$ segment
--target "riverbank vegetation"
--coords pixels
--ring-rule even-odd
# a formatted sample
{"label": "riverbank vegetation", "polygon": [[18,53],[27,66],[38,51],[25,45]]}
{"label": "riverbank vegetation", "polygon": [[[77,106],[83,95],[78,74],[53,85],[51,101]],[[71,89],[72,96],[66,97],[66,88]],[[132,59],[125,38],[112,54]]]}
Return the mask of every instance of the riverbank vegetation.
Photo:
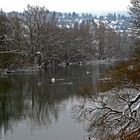
{"label": "riverbank vegetation", "polygon": [[[76,13],[71,14],[71,19],[64,14],[67,18],[67,23],[61,21],[57,16],[63,13],[50,12],[45,7],[33,6],[28,5],[23,13],[14,12],[6,13],[1,10],[0,13],[0,55],[5,54],[5,51],[9,51],[9,53],[15,51],[19,58],[18,53],[23,55],[22,62],[20,60],[12,61],[10,59],[12,54],[8,54],[5,57],[9,57],[9,61],[5,60],[5,58],[1,59],[1,61],[4,61],[0,68],[6,67],[19,63],[23,66],[30,65],[30,66],[37,65],[44,67],[46,67],[49,65],[54,65],[74,63],[79,63],[88,61],[99,60],[127,58],[130,56],[131,52],[132,43],[130,37],[126,33],[126,29],[120,31],[116,31],[115,29],[110,27],[109,24],[103,21],[104,17],[100,18],[97,22],[88,15],[84,19],[79,21]],[[108,14],[107,19],[108,22],[112,20],[117,20],[116,15]],[[21,65],[16,65],[17,68],[22,66]],[[122,18],[118,14],[118,19]]]}
{"label": "riverbank vegetation", "polygon": [[96,86],[97,87],[90,87],[82,88],[80,94],[83,98],[80,103],[73,108],[73,113],[76,118],[84,123],[86,127],[90,137],[96,138],[99,139],[106,139],[110,140],[114,139],[129,140],[133,139],[138,140],[140,137],[140,129],[139,125],[140,119],[140,79],[140,64],[134,60],[132,61],[126,62],[108,71],[105,78],[99,80],[99,81]]}

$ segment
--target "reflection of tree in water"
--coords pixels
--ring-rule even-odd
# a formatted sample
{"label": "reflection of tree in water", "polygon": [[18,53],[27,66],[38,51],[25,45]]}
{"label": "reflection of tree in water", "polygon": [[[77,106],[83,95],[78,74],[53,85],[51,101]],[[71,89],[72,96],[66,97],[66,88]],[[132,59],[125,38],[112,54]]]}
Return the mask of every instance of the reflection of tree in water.
{"label": "reflection of tree in water", "polygon": [[[7,133],[8,130],[14,130],[19,121],[29,121],[29,124],[32,129],[37,128],[49,127],[51,124],[56,122],[59,118],[60,113],[65,109],[65,106],[69,98],[73,98],[81,96],[82,95],[77,94],[78,92],[79,86],[84,86],[87,84],[92,86],[94,78],[96,81],[96,71],[92,73],[92,71],[96,70],[90,66],[82,67],[72,66],[74,67],[69,67],[69,68],[66,73],[64,69],[57,69],[56,71],[46,72],[38,74],[32,74],[26,75],[22,74],[12,75],[7,77],[0,80],[0,133],[4,133],[3,132]],[[53,76],[57,79],[58,79],[62,77],[65,79],[56,80],[56,83],[51,83],[51,79]],[[88,71],[91,72],[90,74],[85,73]],[[70,83],[70,85],[66,85],[66,83]],[[96,65],[93,67],[97,67]]]}
{"label": "reflection of tree in water", "polygon": [[[68,99],[69,96],[72,91],[70,86],[68,87],[64,87],[60,86],[56,87],[55,85],[51,84],[49,84],[47,80],[43,79],[41,79],[38,77],[34,75],[30,76],[26,75],[28,76],[11,77],[1,80],[0,85],[0,124],[1,134],[2,132],[2,128],[6,134],[7,130],[12,130],[17,123],[19,121],[27,119],[30,121],[33,128],[49,127],[52,123],[57,121],[59,116],[59,114],[64,108],[65,110],[65,99]],[[41,80],[45,80],[41,83],[40,82]]]}

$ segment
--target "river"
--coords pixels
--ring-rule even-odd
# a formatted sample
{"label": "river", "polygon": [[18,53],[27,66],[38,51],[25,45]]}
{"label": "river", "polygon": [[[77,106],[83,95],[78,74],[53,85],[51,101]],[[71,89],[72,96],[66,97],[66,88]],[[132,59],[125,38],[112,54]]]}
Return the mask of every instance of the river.
{"label": "river", "polygon": [[[103,77],[105,72],[110,66],[106,64],[93,64],[91,65],[78,65],[68,66],[67,70],[63,67],[51,70],[39,72],[30,73],[26,73],[10,74],[0,79],[0,139],[3,140],[86,140],[87,138],[86,132],[83,125],[79,123],[73,118],[71,113],[71,109],[74,105],[80,101],[80,95],[78,94],[81,87],[91,85],[95,86],[98,79]],[[56,80],[51,81],[53,77]]]}

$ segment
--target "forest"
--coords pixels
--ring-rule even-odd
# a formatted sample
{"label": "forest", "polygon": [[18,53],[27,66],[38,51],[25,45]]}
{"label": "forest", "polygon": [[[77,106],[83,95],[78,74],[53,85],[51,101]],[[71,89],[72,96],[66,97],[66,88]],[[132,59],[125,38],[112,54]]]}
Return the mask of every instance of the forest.
{"label": "forest", "polygon": [[[103,60],[122,59],[129,58],[134,50],[134,45],[131,36],[130,32],[131,24],[128,24],[130,19],[129,17],[123,15],[117,14],[119,15],[109,13],[108,15],[99,17],[84,13],[81,16],[74,12],[72,13],[64,13],[52,12],[48,11],[45,7],[33,6],[28,5],[23,13],[13,12],[6,13],[1,10],[0,13],[0,47],[1,69],[5,68],[12,69],[25,68],[29,66],[37,65],[45,68],[49,66],[68,65],[72,63],[77,63],[75,64],[84,63],[91,61]],[[115,22],[116,29],[110,26],[110,22]]]}

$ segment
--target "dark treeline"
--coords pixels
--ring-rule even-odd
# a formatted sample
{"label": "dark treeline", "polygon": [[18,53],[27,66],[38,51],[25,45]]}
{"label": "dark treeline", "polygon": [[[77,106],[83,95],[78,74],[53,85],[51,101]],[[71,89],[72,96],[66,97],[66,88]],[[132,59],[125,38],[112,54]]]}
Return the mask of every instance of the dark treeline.
{"label": "dark treeline", "polygon": [[[0,13],[0,49],[1,53],[7,51],[13,51],[24,54],[24,58],[26,59],[26,63],[23,64],[27,64],[31,65],[34,64],[36,59],[38,65],[43,65],[47,66],[49,64],[72,63],[76,63],[86,61],[96,60],[115,59],[123,57],[128,57],[130,53],[129,53],[131,45],[128,35],[124,29],[123,32],[119,32],[109,26],[107,23],[103,22],[104,16],[100,16],[97,23],[94,19],[98,17],[92,18],[92,15],[88,14],[82,14],[82,17],[87,16],[82,20],[78,21],[78,16],[76,13],[70,14],[65,14],[53,12],[49,12],[45,7],[37,7],[39,6],[34,7],[28,5],[26,9],[23,13],[19,13],[15,12],[6,13],[1,10]],[[114,20],[114,21],[119,19],[126,20],[125,16],[118,15],[118,16],[112,14],[108,14],[107,19],[109,21]],[[62,15],[68,16],[66,23],[59,20],[64,16]],[[6,67],[10,66],[12,62],[13,63],[11,59],[11,62],[5,62]],[[72,17],[68,21],[68,17]],[[20,61],[20,65],[24,63]],[[75,18],[75,20],[71,19]]]}

